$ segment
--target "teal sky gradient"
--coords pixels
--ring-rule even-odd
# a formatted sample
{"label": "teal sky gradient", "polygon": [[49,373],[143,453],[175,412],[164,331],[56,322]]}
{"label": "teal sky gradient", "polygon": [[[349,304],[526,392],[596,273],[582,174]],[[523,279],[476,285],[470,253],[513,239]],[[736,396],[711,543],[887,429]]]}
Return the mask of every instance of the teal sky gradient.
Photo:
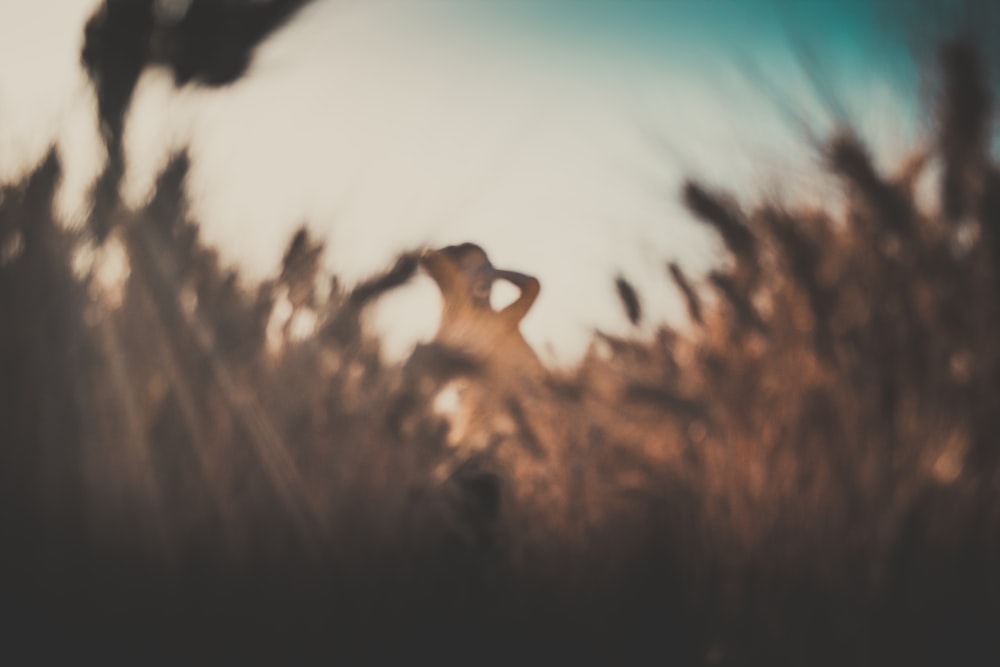
{"label": "teal sky gradient", "polygon": [[891,80],[904,89],[914,90],[919,75],[906,41],[906,26],[921,23],[919,3],[906,3],[907,21],[896,21],[889,1],[837,0],[706,0],[699,2],[675,0],[539,0],[532,2],[496,0],[476,4],[476,11],[487,14],[498,30],[518,34],[522,40],[547,41],[565,47],[614,56],[667,61],[679,67],[697,68],[707,61],[754,59],[761,68],[786,66],[805,50],[823,72],[848,80],[876,76]]}

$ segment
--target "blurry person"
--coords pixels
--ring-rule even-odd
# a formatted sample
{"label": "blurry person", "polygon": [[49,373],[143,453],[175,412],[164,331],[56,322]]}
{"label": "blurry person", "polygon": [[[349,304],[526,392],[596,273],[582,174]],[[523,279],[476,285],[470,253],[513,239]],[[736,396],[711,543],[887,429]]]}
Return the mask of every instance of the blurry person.
{"label": "blurry person", "polygon": [[[520,408],[512,412],[511,403],[536,403],[539,380],[545,373],[542,363],[520,332],[519,326],[540,292],[540,282],[531,276],[494,267],[481,247],[470,242],[422,253],[421,264],[441,290],[443,304],[440,322],[434,342],[438,346],[451,349],[470,359],[478,367],[474,375],[453,379],[438,388],[435,409],[449,420],[449,444],[457,449],[452,461],[444,461],[435,474],[445,478],[475,451],[490,450],[512,437],[516,439],[526,417]],[[518,298],[502,309],[494,309],[490,300],[493,285],[498,280],[507,280],[521,290]]]}
{"label": "blurry person", "polygon": [[[426,251],[421,258],[421,264],[438,285],[443,298],[443,309],[435,341],[458,349],[482,363],[493,375],[510,376],[532,375],[542,372],[542,363],[520,332],[519,325],[534,303],[540,291],[539,280],[521,273],[495,268],[482,248],[471,242],[434,251]],[[493,309],[490,300],[493,285],[496,280],[506,280],[520,289],[520,294],[514,302],[499,310]]]}

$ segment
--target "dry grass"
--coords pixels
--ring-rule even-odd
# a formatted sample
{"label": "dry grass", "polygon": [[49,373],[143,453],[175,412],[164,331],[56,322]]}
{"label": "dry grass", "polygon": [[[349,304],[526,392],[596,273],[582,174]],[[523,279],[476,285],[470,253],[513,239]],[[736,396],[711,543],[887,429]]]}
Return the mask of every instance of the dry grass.
{"label": "dry grass", "polygon": [[[141,650],[211,657],[218,647],[256,657],[320,650],[333,656],[414,648],[468,662],[509,659],[627,661],[653,655],[682,664],[990,664],[998,652],[1000,530],[1000,172],[988,149],[990,102],[974,50],[960,43],[944,50],[938,131],[927,159],[940,166],[941,211],[921,211],[912,192],[913,168],[894,179],[877,172],[862,145],[846,131],[827,145],[828,171],[844,184],[848,215],[766,206],[746,212],[699,183],[686,186],[681,196],[695,215],[718,231],[731,255],[726,267],[698,281],[671,265],[666,275],[683,291],[694,327],[688,335],[663,328],[650,341],[596,337],[594,351],[572,372],[525,382],[496,403],[505,407],[478,427],[479,449],[457,451],[448,442],[448,425],[432,408],[435,392],[453,377],[488,384],[480,363],[436,345],[422,346],[403,367],[385,364],[359,317],[368,303],[409,278],[417,266],[413,254],[351,292],[334,286],[322,301],[313,287],[321,247],[302,233],[291,241],[282,275],[263,285],[247,285],[221,266],[183,210],[184,158],[173,163],[148,209],[104,219],[98,255],[118,249],[129,269],[120,285],[74,267],[91,236],[58,228],[50,214],[59,165],[52,157],[23,183],[4,190],[0,209],[0,520],[4,537],[2,595],[20,620],[9,628],[73,637],[80,652]],[[316,313],[315,333],[268,347],[268,317],[283,289],[294,307]],[[641,317],[641,296],[618,280],[629,318]],[[538,641],[561,645],[557,654],[504,652]]]}

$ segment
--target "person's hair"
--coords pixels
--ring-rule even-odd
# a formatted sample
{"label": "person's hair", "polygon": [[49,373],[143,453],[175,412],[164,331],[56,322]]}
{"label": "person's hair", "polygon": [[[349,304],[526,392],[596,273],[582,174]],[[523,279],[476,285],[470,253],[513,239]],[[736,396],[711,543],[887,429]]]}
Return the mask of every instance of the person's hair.
{"label": "person's hair", "polygon": [[461,262],[473,254],[478,254],[488,266],[490,264],[489,260],[483,248],[476,244],[469,242],[456,245],[447,246],[440,251],[451,259],[456,262]]}

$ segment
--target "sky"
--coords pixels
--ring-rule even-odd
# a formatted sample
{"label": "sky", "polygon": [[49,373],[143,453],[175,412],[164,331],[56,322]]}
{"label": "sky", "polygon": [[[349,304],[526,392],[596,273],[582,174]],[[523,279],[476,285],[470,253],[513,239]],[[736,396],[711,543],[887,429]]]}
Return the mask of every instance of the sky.
{"label": "sky", "polygon": [[[887,168],[906,156],[926,119],[919,112],[921,78],[899,30],[888,30],[886,11],[856,0],[707,0],[699,3],[664,0],[317,0],[258,49],[247,77],[224,90],[176,89],[167,73],[151,68],[142,77],[126,123],[125,202],[140,207],[172,152],[190,150],[189,197],[205,238],[250,280],[274,275],[293,231],[303,223],[327,244],[326,266],[349,284],[382,269],[400,250],[473,241],[485,247],[495,265],[539,276],[543,294],[521,327],[529,341],[551,363],[571,362],[584,352],[593,330],[647,336],[661,320],[683,325],[683,308],[663,269],[673,259],[696,275],[720,260],[720,246],[679,206],[677,194],[686,176],[726,189],[748,206],[765,195],[793,201],[836,196],[817,170],[818,158],[803,137],[807,128],[822,138],[849,117]],[[78,224],[86,214],[86,191],[105,159],[97,134],[92,92],[79,66],[82,25],[98,3],[93,0],[10,0],[0,4],[0,180],[11,180],[39,161],[54,141],[67,166],[56,211],[67,224]],[[415,342],[433,335],[440,301],[429,278],[423,276],[389,296],[372,312],[372,325],[384,334],[388,356],[400,358]],[[621,273],[641,292],[646,319],[637,331],[627,322],[615,293],[614,277]]]}

